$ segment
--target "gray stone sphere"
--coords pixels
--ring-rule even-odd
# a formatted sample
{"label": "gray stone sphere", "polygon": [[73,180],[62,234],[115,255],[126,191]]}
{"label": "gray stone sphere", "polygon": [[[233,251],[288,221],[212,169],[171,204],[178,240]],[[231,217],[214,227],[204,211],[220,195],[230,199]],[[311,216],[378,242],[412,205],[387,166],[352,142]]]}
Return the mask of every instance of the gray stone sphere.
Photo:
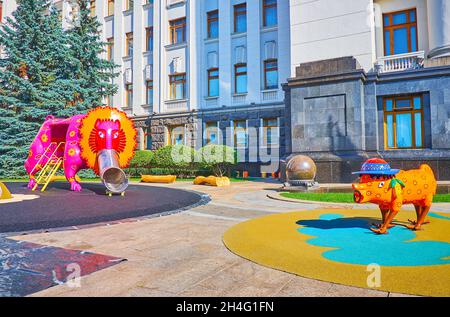
{"label": "gray stone sphere", "polygon": [[304,155],[295,155],[287,162],[286,169],[287,173],[288,181],[310,181],[315,179],[317,169],[316,165],[313,160],[309,157]]}

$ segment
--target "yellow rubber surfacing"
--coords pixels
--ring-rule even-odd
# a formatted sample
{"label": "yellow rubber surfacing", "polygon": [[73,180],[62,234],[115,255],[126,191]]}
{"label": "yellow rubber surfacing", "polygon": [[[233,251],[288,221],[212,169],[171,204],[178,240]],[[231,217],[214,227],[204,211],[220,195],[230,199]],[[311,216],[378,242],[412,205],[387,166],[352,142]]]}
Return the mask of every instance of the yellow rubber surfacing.
{"label": "yellow rubber surfacing", "polygon": [[[370,273],[365,265],[349,264],[330,260],[322,256],[325,251],[336,249],[308,244],[307,240],[315,237],[298,232],[302,226],[296,221],[319,219],[322,214],[339,214],[346,218],[370,218],[379,223],[380,212],[375,210],[322,209],[318,210],[275,214],[254,219],[235,225],[225,232],[223,240],[227,248],[234,253],[258,264],[309,278],[341,284],[369,288],[366,281]],[[400,266],[381,266],[381,286],[371,289],[401,293],[431,296],[450,296],[450,264],[442,265]],[[417,237],[407,242],[426,241],[437,241],[450,243],[450,220],[430,217],[431,223],[423,226],[423,230],[415,232]],[[408,218],[415,219],[415,212],[402,210],[396,217],[395,224],[406,224]],[[448,217],[449,213],[440,215]],[[369,227],[371,219],[367,219]]]}

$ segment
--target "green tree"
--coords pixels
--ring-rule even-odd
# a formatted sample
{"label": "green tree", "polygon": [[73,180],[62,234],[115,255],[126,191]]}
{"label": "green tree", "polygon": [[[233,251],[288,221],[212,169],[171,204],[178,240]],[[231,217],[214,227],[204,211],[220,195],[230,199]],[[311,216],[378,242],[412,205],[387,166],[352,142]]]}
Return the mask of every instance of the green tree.
{"label": "green tree", "polygon": [[204,168],[212,170],[215,176],[219,176],[221,177],[228,174],[231,166],[235,165],[237,161],[237,152],[231,147],[223,145],[210,144],[210,145],[205,146],[198,150],[196,159],[200,164]]}
{"label": "green tree", "polygon": [[4,177],[19,176],[25,173],[22,166],[30,144],[47,114],[61,115],[67,103],[66,93],[61,94],[60,86],[64,86],[65,80],[58,77],[58,68],[65,67],[66,63],[70,63],[71,59],[67,52],[67,43],[56,11],[51,9],[47,0],[17,0],[18,8],[13,14],[14,19],[8,18],[0,29],[0,46],[4,50],[0,60],[0,176]]}
{"label": "green tree", "polygon": [[90,0],[75,0],[78,7],[78,12],[74,18],[72,25],[67,32],[67,36],[70,43],[70,53],[72,58],[76,61],[72,68],[66,69],[67,73],[65,77],[72,78],[73,82],[77,89],[74,101],[77,108],[81,110],[88,109],[92,107],[101,106],[103,97],[111,96],[117,92],[117,87],[112,81],[118,74],[115,70],[117,66],[111,61],[106,60],[102,56],[105,50],[107,44],[101,40],[100,28],[101,24],[95,16],[91,16],[90,5]]}

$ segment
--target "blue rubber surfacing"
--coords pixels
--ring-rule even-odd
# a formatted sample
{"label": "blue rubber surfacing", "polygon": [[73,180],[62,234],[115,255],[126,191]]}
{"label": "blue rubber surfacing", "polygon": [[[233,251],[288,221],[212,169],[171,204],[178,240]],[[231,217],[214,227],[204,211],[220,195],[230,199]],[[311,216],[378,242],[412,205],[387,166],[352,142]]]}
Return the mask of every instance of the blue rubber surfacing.
{"label": "blue rubber surfacing", "polygon": [[[322,253],[323,257],[329,260],[343,263],[365,265],[376,263],[382,266],[422,266],[450,264],[450,243],[437,241],[411,241],[416,237],[416,233],[402,226],[397,226],[389,229],[389,234],[378,235],[369,230],[367,218],[345,218],[342,214],[321,214],[320,219],[310,220],[301,220],[296,223],[303,227],[296,229],[301,233],[313,237],[306,241],[309,245],[334,248]],[[447,218],[430,212],[429,217]]]}

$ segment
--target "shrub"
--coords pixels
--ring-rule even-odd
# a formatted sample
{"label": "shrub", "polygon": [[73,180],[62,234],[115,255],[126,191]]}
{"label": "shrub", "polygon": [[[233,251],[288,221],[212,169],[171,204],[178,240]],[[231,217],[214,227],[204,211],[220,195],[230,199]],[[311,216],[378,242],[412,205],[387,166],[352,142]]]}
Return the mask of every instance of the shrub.
{"label": "shrub", "polygon": [[189,169],[194,168],[195,164],[194,160],[195,156],[195,151],[193,148],[183,145],[168,145],[158,149],[154,154],[154,165],[159,168],[180,169]]}
{"label": "shrub", "polygon": [[149,169],[153,163],[154,155],[153,151],[147,150],[137,150],[139,151],[135,151],[135,154],[130,162],[129,167],[127,170],[128,173],[133,176],[141,176],[139,175],[145,173],[145,170]]}
{"label": "shrub", "polygon": [[215,176],[220,176],[229,175],[229,171],[231,166],[236,164],[237,160],[237,152],[231,147],[223,145],[218,145],[212,144],[203,147],[197,152],[197,156],[196,160],[200,162],[200,166],[205,169],[211,169]]}

